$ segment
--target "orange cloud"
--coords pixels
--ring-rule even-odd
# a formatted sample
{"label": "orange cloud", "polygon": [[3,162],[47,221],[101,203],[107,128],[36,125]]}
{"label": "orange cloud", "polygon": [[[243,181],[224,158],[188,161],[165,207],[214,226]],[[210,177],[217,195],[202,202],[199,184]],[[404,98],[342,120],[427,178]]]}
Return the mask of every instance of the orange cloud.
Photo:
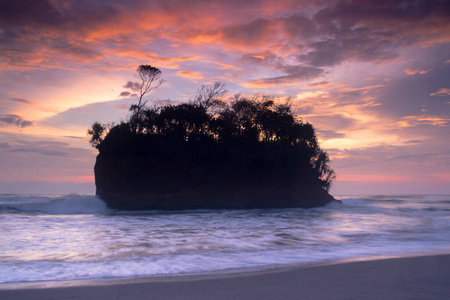
{"label": "orange cloud", "polygon": [[396,123],[398,127],[402,127],[406,128],[409,127],[413,127],[421,125],[427,125],[438,126],[442,127],[449,126],[450,123],[450,119],[446,118],[442,118],[433,116],[407,116],[402,118],[405,119],[400,121]]}
{"label": "orange cloud", "polygon": [[409,69],[405,69],[404,72],[408,75],[414,75],[418,74],[422,75],[426,74],[431,71],[435,69],[433,68],[426,70],[417,69],[407,68]]}
{"label": "orange cloud", "polygon": [[273,87],[282,85],[285,86],[294,85],[297,83],[295,82],[287,82],[283,83],[266,79],[262,79],[260,80],[256,80],[248,81],[240,83],[240,85],[244,86],[244,87],[252,89],[254,88],[261,89]]}
{"label": "orange cloud", "polygon": [[330,83],[326,81],[320,81],[322,82],[311,83],[313,84],[308,84],[308,87],[313,88],[323,87],[328,85]]}
{"label": "orange cloud", "polygon": [[181,70],[176,73],[176,74],[183,77],[187,78],[196,79],[203,79],[206,77],[201,73],[196,71],[182,70]]}
{"label": "orange cloud", "polygon": [[360,182],[360,183],[367,182],[365,183],[376,182],[402,182],[421,181],[424,179],[414,176],[402,176],[387,174],[381,175],[373,174],[375,175],[361,174],[348,174],[346,175],[340,175],[338,178],[339,181]]}
{"label": "orange cloud", "polygon": [[234,65],[220,62],[218,61],[214,62],[214,63],[220,66],[224,69],[229,69],[240,70],[242,69]]}
{"label": "orange cloud", "polygon": [[197,60],[201,57],[197,56],[173,57],[162,57],[157,54],[153,52],[136,49],[122,48],[110,50],[110,54],[120,57],[130,58],[136,62],[137,65],[140,62],[148,62],[159,66],[164,68],[173,69],[178,69],[179,67],[178,63],[185,61]]}
{"label": "orange cloud", "polygon": [[345,92],[350,92],[361,91],[364,93],[368,93],[366,92],[377,88],[383,87],[386,85],[370,85],[372,86],[367,86],[355,88],[356,87],[342,86],[344,87],[340,88],[340,91]]}
{"label": "orange cloud", "polygon": [[[172,58],[181,56],[174,53],[165,57],[155,54],[162,52],[153,49],[148,54],[149,45],[163,39],[180,49],[187,44],[192,47],[198,44],[207,44],[210,49],[221,49],[224,53],[237,52],[248,53],[254,50],[259,53],[272,49],[281,59],[305,53],[304,62],[330,66],[354,58],[364,61],[384,61],[397,56],[391,51],[372,51],[382,41],[396,49],[398,41],[390,38],[390,33],[399,33],[406,42],[449,39],[444,29],[450,26],[437,7],[430,7],[438,12],[433,17],[433,22],[427,22],[429,14],[420,14],[413,20],[408,18],[400,19],[391,17],[397,10],[397,4],[387,5],[369,17],[355,13],[350,16],[349,24],[356,23],[374,30],[374,35],[364,33],[359,42],[357,35],[352,42],[345,43],[346,36],[338,36],[328,44],[322,41],[324,37],[329,37],[330,26],[320,26],[324,24],[338,23],[344,18],[349,18],[348,10],[355,12],[366,11],[355,2],[348,5],[324,7],[320,19],[298,12],[310,6],[312,2],[284,1],[199,1],[179,1],[169,4],[164,1],[136,1],[131,4],[111,4],[93,1],[88,4],[84,1],[52,1],[44,11],[45,15],[38,18],[33,14],[33,5],[19,10],[17,16],[8,16],[8,21],[23,29],[27,28],[15,44],[0,54],[6,58],[1,64],[2,69],[33,68],[69,68],[74,61],[91,65],[95,69],[119,65],[123,69],[140,59],[153,61],[162,67],[175,69],[180,68]],[[242,84],[248,87],[271,87],[271,83],[261,80]],[[122,61],[126,51],[117,46],[135,51],[134,62]],[[22,52],[7,53],[12,49],[33,49]],[[417,70],[417,74],[424,74],[431,70]],[[378,32],[387,32],[381,41]],[[283,80],[283,84],[290,85],[294,83]],[[255,55],[255,58],[262,59],[266,56]],[[39,33],[37,37],[31,26]],[[409,26],[418,22],[419,26]],[[351,48],[342,48],[343,44]],[[51,45],[41,49],[42,45]]]}

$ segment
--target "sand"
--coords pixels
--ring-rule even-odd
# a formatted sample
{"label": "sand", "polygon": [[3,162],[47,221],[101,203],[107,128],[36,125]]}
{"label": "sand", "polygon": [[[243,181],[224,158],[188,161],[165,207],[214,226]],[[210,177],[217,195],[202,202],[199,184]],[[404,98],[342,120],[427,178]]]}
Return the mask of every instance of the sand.
{"label": "sand", "polygon": [[0,290],[0,299],[166,299],[350,299],[450,299],[450,255],[436,255],[354,262],[320,266],[287,268],[270,271],[240,274],[180,277],[160,279],[156,278],[122,281],[114,281],[97,285],[89,285],[49,288],[32,288],[6,289]]}

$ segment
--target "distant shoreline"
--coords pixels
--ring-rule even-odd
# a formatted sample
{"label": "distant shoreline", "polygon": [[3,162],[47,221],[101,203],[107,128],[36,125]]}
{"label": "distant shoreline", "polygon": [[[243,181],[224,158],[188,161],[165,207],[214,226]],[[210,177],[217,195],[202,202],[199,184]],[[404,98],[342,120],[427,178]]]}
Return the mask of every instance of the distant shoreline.
{"label": "distant shoreline", "polygon": [[61,299],[76,297],[80,299],[96,299],[100,298],[117,299],[202,299],[273,299],[277,297],[285,299],[324,299],[328,298],[341,299],[449,299],[450,292],[450,254],[432,255],[347,262],[339,262],[323,265],[314,265],[276,268],[271,270],[225,274],[156,277],[134,279],[91,281],[71,282],[72,286],[45,288],[36,288],[39,284],[28,288],[8,289],[0,289],[0,299],[46,299],[50,298]]}

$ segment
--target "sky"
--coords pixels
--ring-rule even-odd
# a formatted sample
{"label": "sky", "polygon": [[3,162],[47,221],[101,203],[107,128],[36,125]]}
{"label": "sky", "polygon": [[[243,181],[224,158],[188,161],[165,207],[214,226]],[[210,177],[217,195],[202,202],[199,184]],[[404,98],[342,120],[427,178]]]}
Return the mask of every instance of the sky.
{"label": "sky", "polygon": [[136,68],[143,63],[160,68],[166,82],[148,96],[149,104],[186,102],[193,98],[201,85],[221,82],[225,84],[229,95],[271,95],[283,101],[289,98],[298,117],[314,126],[321,146],[330,156],[337,178],[331,189],[332,195],[381,194],[450,194],[450,1],[428,0],[404,1],[382,0],[246,0],[215,1],[211,0],[1,0],[0,5],[0,193],[95,193],[93,169],[97,152],[88,143],[87,130],[94,121],[108,123],[127,119],[129,106],[137,101],[124,88],[128,81],[135,81]]}

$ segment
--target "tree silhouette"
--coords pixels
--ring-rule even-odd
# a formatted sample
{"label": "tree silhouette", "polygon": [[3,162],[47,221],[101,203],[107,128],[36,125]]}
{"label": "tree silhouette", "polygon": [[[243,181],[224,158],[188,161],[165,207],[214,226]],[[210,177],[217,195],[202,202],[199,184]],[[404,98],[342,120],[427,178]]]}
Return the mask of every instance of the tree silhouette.
{"label": "tree silhouette", "polygon": [[92,129],[89,129],[87,133],[91,138],[89,142],[93,148],[98,148],[99,144],[102,142],[106,132],[107,128],[105,124],[101,124],[98,122],[94,122],[91,128]]}
{"label": "tree silhouette", "polygon": [[[270,193],[277,191],[284,193],[307,192],[311,189],[320,190],[331,198],[327,192],[336,176],[331,168],[329,156],[320,148],[312,125],[304,122],[295,116],[289,101],[281,102],[272,97],[264,96],[245,97],[238,94],[228,101],[223,100],[226,91],[224,85],[220,83],[200,87],[195,98],[191,102],[157,107],[146,107],[145,95],[163,83],[159,69],[146,65],[138,67],[138,73],[142,81],[139,85],[131,83],[139,94],[138,103],[131,106],[132,115],[129,120],[113,127],[108,131],[106,126],[95,121],[88,133],[91,137],[90,143],[99,150],[96,178],[97,187],[108,187],[109,191],[123,189],[127,192],[144,191],[153,195],[164,195],[188,191],[193,195],[197,195],[200,191],[217,191],[228,188],[224,181],[229,182],[234,188],[246,191],[264,188]],[[287,200],[297,197],[289,194]],[[304,206],[310,207],[315,204],[308,203]],[[160,199],[158,203],[162,203],[166,200]],[[198,195],[191,199],[200,199]],[[241,207],[237,203],[234,207]]]}
{"label": "tree silhouette", "polygon": [[224,102],[222,101],[222,97],[228,92],[225,88],[225,84],[217,82],[212,85],[202,85],[198,90],[193,102],[195,105],[204,107],[207,109],[213,108],[219,109],[225,106]]}
{"label": "tree silhouette", "polygon": [[[190,103],[185,103],[160,107],[141,107],[139,115],[135,114],[135,118],[112,129],[106,138],[107,143],[102,142],[103,127],[95,122],[92,129],[93,143],[101,152],[105,150],[112,151],[127,149],[132,152],[139,151],[155,151],[151,148],[159,149],[155,157],[163,153],[171,153],[176,149],[190,153],[192,158],[200,164],[219,159],[213,155],[227,159],[240,170],[248,170],[266,168],[279,173],[300,172],[310,173],[319,180],[323,188],[328,190],[335,175],[329,164],[328,154],[320,148],[312,125],[294,117],[290,103],[276,103],[274,98],[263,96],[248,98],[236,95],[233,101],[227,104],[216,97],[222,93],[223,85],[215,84],[214,86],[200,89],[203,94]],[[220,110],[210,111],[212,101],[221,102]],[[135,124],[139,124],[139,130],[135,130]]]}
{"label": "tree silhouette", "polygon": [[138,73],[137,76],[141,81],[133,83],[130,82],[126,85],[137,93],[138,103],[131,105],[129,110],[133,113],[130,118],[130,122],[132,130],[137,133],[141,133],[143,129],[142,123],[143,117],[142,113],[144,108],[148,101],[144,99],[144,96],[153,90],[157,88],[165,82],[165,80],[161,78],[162,74],[161,70],[157,68],[150,65],[140,65],[137,70]]}

